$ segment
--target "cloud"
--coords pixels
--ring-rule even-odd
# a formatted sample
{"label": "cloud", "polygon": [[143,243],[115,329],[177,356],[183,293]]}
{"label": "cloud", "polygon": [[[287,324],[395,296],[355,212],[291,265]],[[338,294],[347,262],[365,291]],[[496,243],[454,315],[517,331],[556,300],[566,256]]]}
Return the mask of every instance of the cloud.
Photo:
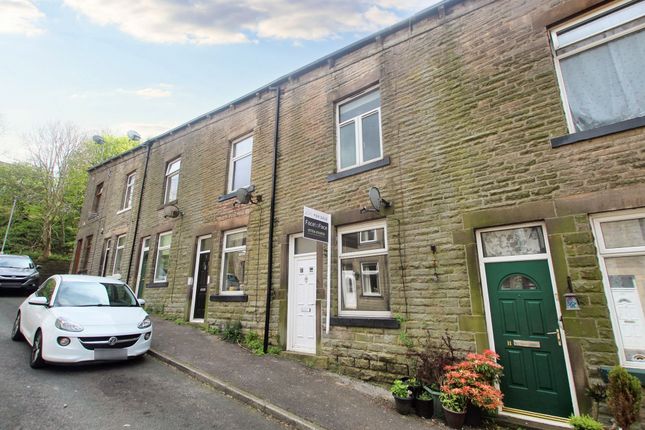
{"label": "cloud", "polygon": [[4,0],[0,2],[0,33],[19,34],[29,36],[35,36],[45,32],[40,26],[40,22],[45,16],[35,5],[31,0]]}
{"label": "cloud", "polygon": [[355,1],[337,0],[240,0],[233,2],[226,0],[77,0],[64,0],[65,4],[83,16],[100,25],[117,27],[121,31],[143,41],[158,43],[179,43],[203,45],[230,44],[251,42],[259,38],[297,40],[316,40],[333,38],[347,32],[360,33],[371,32],[400,20],[404,13],[428,7],[428,1],[410,0],[359,0]]}
{"label": "cloud", "polygon": [[113,90],[93,91],[85,91],[71,94],[69,97],[72,99],[86,99],[111,97],[123,95],[134,95],[141,98],[150,99],[171,97],[173,85],[165,83],[160,83],[153,87],[142,88],[138,89],[128,89],[118,88]]}

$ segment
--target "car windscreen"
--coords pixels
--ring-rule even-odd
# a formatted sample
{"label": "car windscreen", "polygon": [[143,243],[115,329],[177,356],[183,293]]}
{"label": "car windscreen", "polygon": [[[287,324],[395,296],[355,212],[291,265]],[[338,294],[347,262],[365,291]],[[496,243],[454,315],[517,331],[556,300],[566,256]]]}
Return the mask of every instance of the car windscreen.
{"label": "car windscreen", "polygon": [[121,284],[104,282],[83,282],[65,281],[59,286],[54,305],[54,306],[67,307],[82,307],[103,306],[118,307],[139,306],[138,302],[130,290],[125,284]]}
{"label": "car windscreen", "polygon": [[0,268],[9,268],[28,269],[34,267],[32,262],[30,258],[26,257],[2,256],[0,256]]}

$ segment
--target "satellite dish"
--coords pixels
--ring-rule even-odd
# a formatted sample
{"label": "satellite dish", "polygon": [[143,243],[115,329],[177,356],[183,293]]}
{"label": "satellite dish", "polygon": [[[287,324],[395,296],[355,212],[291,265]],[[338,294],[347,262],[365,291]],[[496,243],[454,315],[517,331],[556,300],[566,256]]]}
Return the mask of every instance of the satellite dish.
{"label": "satellite dish", "polygon": [[133,130],[129,130],[127,133],[128,138],[132,140],[137,141],[141,140],[141,137],[139,133]]}
{"label": "satellite dish", "polygon": [[178,206],[170,205],[165,207],[164,206],[163,212],[164,214],[164,218],[176,218],[179,216],[184,214],[176,207]]}
{"label": "satellite dish", "polygon": [[92,139],[95,143],[99,145],[103,145],[105,142],[104,138],[102,136],[98,135],[94,135],[92,138]]}
{"label": "satellite dish", "polygon": [[236,192],[236,197],[239,203],[242,204],[247,204],[251,202],[251,193],[248,189],[244,188],[239,188]]}
{"label": "satellite dish", "polygon": [[387,201],[381,198],[380,190],[376,187],[371,187],[368,192],[369,198],[374,210],[379,211],[383,208],[388,208],[391,204]]}

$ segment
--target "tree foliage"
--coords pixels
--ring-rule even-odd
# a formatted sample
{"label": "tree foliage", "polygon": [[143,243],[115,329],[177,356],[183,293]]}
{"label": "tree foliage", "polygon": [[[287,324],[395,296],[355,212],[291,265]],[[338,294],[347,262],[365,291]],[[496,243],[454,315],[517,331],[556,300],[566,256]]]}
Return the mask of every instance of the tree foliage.
{"label": "tree foliage", "polygon": [[126,137],[103,136],[104,144],[98,145],[78,128],[70,124],[53,123],[40,128],[27,137],[31,155],[31,161],[20,163],[0,163],[0,233],[3,237],[7,226],[14,197],[17,197],[16,209],[5,249],[5,253],[28,254],[38,258],[48,259],[51,254],[67,255],[72,251],[88,180],[88,168],[134,147],[138,143]]}

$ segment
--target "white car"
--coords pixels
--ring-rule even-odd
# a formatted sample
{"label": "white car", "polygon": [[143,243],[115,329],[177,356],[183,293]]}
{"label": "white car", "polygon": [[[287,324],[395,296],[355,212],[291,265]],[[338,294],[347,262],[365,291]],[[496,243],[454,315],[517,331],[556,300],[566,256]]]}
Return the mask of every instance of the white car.
{"label": "white car", "polygon": [[41,367],[48,362],[57,363],[74,363],[92,361],[124,360],[144,355],[151,346],[152,324],[149,316],[142,308],[144,300],[138,300],[127,285],[122,281],[111,278],[77,275],[54,275],[48,279],[20,305],[10,337],[17,341],[23,338],[32,346],[30,365],[34,368]]}

